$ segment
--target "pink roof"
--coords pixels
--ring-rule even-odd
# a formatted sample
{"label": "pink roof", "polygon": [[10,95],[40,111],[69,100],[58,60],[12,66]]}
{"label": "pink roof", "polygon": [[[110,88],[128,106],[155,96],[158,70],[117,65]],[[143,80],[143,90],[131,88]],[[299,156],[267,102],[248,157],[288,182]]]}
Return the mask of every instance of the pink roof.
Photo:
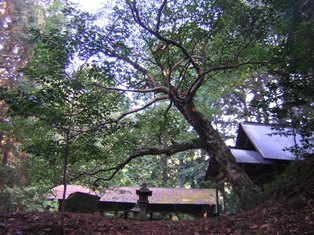
{"label": "pink roof", "polygon": [[[211,205],[216,204],[215,197],[215,189],[189,189],[167,188],[148,188],[153,192],[152,196],[148,197],[149,202],[153,204],[207,204]],[[72,192],[82,192],[100,196],[101,197],[100,201],[107,202],[135,203],[138,199],[138,195],[136,195],[136,189],[139,189],[141,187],[122,187],[107,189],[102,193],[93,191],[85,187],[77,185],[67,185],[66,199]],[[55,187],[52,191],[52,195],[49,196],[48,199],[62,199],[63,189],[63,185]]]}

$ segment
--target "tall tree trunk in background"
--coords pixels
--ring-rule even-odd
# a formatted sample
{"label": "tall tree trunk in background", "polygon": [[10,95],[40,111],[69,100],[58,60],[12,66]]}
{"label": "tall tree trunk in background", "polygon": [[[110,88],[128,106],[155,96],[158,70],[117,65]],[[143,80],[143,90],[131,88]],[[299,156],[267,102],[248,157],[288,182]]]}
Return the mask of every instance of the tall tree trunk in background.
{"label": "tall tree trunk in background", "polygon": [[181,175],[182,168],[183,164],[183,157],[182,159],[180,155],[178,170],[178,188],[183,188],[184,185],[184,181]]}
{"label": "tall tree trunk in background", "polygon": [[0,133],[0,151],[2,149],[2,145],[3,135],[4,134]]}
{"label": "tall tree trunk in background", "polygon": [[221,165],[221,169],[231,184],[238,195],[243,205],[250,205],[255,202],[254,195],[260,195],[260,190],[239,166],[236,162],[229,148],[222,139],[219,135],[218,131],[214,129],[209,120],[203,114],[198,111],[191,98],[185,98],[184,101],[176,95],[172,95],[174,104],[198,134],[201,140],[203,145],[203,149]]}
{"label": "tall tree trunk in background", "polygon": [[245,121],[248,121],[246,122],[251,121],[248,119],[250,119],[249,115],[250,113],[249,108],[247,102],[247,95],[245,89],[244,90],[242,87],[241,92],[240,98],[243,105],[244,113],[245,114],[244,117]]}
{"label": "tall tree trunk in background", "polygon": [[167,187],[168,183],[168,156],[166,154],[162,154],[161,156],[162,172],[162,185],[163,187]]}
{"label": "tall tree trunk in background", "polygon": [[4,167],[8,166],[10,153],[12,151],[10,151],[12,147],[11,146],[12,142],[10,138],[8,137],[7,136],[6,143],[3,148],[3,153],[2,166]]}
{"label": "tall tree trunk in background", "polygon": [[[30,36],[26,36],[29,28],[43,24],[41,16],[44,16],[44,13],[40,11],[36,11],[40,6],[38,2],[33,0],[28,1],[22,0],[1,0],[0,3],[0,50],[0,87],[10,90],[19,82],[20,74],[20,69],[24,67],[29,61],[32,55],[33,43]],[[10,152],[15,152],[14,138],[15,137],[4,132],[0,134],[6,143],[1,145],[3,149],[2,162],[1,162],[3,166],[7,166],[9,161]],[[7,115],[7,105],[1,102],[0,103],[0,123],[4,120]],[[17,163],[21,154],[15,154],[11,156]],[[47,5],[49,1],[45,1],[45,5]]]}
{"label": "tall tree trunk in background", "polygon": [[69,157],[70,153],[69,148],[70,137],[68,132],[67,131],[65,138],[65,145],[63,159],[63,170],[62,174],[63,192],[62,198],[61,213],[61,226],[64,232],[65,226],[65,203],[67,188],[67,173],[68,169]]}

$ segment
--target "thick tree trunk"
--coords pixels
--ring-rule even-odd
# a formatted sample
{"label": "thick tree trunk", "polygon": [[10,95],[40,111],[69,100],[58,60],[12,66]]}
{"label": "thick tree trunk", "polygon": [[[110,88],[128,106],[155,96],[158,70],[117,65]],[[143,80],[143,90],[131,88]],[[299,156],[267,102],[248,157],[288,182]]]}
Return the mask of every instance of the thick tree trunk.
{"label": "thick tree trunk", "polygon": [[198,111],[193,102],[192,99],[184,99],[184,100],[173,97],[173,101],[175,105],[181,113],[186,119],[198,134],[203,145],[204,150],[206,150],[211,157],[215,158],[220,165],[223,172],[230,182],[240,199],[241,203],[245,203],[242,205],[250,205],[255,201],[254,197],[260,195],[260,190],[239,166],[236,162],[230,150],[220,136],[217,130],[215,130],[208,119]]}

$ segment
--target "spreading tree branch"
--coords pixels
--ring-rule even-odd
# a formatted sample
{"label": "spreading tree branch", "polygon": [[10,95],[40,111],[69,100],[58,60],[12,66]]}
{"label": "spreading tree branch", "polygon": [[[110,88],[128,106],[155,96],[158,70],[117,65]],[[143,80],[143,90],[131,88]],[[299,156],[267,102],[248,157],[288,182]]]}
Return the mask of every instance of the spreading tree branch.
{"label": "spreading tree branch", "polygon": [[203,84],[205,75],[206,75],[212,72],[227,70],[240,67],[247,65],[261,64],[265,64],[268,62],[264,61],[247,61],[241,63],[226,65],[216,66],[212,67],[207,70],[202,72],[198,77],[191,85],[189,88],[188,93],[187,93],[189,97],[193,97],[196,93],[197,91],[202,85]]}
{"label": "spreading tree branch", "polygon": [[162,100],[167,100],[170,98],[167,96],[162,96],[155,98],[148,102],[144,105],[138,108],[133,109],[123,113],[117,118],[115,119],[117,123],[119,121],[126,116],[131,114],[134,113],[138,112],[145,109],[155,103]]}
{"label": "spreading tree branch", "polygon": [[[156,80],[153,74],[145,68],[138,63],[134,61],[129,57],[124,57],[109,49],[104,45],[102,51],[105,55],[121,60],[128,63],[129,64],[135,69],[139,71],[147,77],[147,82],[152,85],[154,86],[152,87],[157,89],[152,91],[153,92],[161,92],[165,94],[168,94],[169,91],[167,87],[163,86],[157,86]],[[142,91],[143,92],[147,92],[146,90]]]}
{"label": "spreading tree branch", "polygon": [[122,92],[122,93],[126,92],[135,93],[156,93],[160,92],[161,93],[168,94],[168,89],[165,87],[157,87],[149,89],[127,89],[115,87],[110,87],[104,86],[98,83],[90,83],[92,84],[87,84],[89,85],[96,86],[106,90],[113,91]]}
{"label": "spreading tree branch", "polygon": [[136,6],[136,1],[134,0],[132,5],[131,0],[126,0],[126,2],[128,5],[130,9],[135,22],[141,27],[154,36],[160,40],[166,43],[174,46],[180,49],[182,52],[190,62],[196,71],[199,75],[203,73],[203,71],[193,58],[192,56],[184,46],[178,42],[174,40],[161,35],[159,32],[160,31],[155,31],[151,29],[143,22],[141,18],[138,10]]}
{"label": "spreading tree branch", "polygon": [[198,139],[194,139],[189,141],[179,143],[175,143],[172,145],[160,147],[151,147],[135,150],[126,160],[122,162],[117,165],[110,168],[102,169],[92,172],[85,172],[80,174],[75,177],[72,178],[68,181],[72,181],[77,179],[83,176],[91,176],[106,172],[113,172],[106,178],[97,178],[94,182],[95,185],[97,185],[99,181],[108,181],[110,180],[121,170],[133,160],[139,157],[151,155],[159,155],[161,154],[172,155],[176,153],[194,149],[199,149],[203,147],[202,142]]}
{"label": "spreading tree branch", "polygon": [[158,11],[157,18],[156,31],[159,32],[160,27],[161,15],[163,10],[167,3],[167,0],[164,0],[161,5],[161,6]]}
{"label": "spreading tree branch", "polygon": [[84,133],[92,132],[96,132],[101,130],[107,127],[107,125],[117,123],[122,119],[127,116],[131,114],[136,113],[145,109],[159,101],[166,100],[170,99],[169,98],[168,96],[159,96],[161,97],[157,97],[151,100],[142,106],[134,109],[129,110],[120,114],[117,118],[113,118],[105,122],[103,122],[89,129],[82,130],[68,129],[71,131],[77,133],[72,135],[72,138],[74,138]]}

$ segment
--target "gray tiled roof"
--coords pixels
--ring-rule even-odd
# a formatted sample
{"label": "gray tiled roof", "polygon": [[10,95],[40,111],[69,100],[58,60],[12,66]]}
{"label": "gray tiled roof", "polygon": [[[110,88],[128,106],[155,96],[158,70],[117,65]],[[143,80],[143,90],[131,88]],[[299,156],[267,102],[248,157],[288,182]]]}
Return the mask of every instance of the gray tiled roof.
{"label": "gray tiled roof", "polygon": [[[293,136],[274,135],[275,130],[273,130],[271,125],[266,124],[248,123],[242,123],[241,126],[243,130],[256,149],[260,154],[263,158],[267,159],[280,160],[295,160],[296,158],[292,153],[288,151],[284,151],[284,148],[292,147],[294,144],[294,140]],[[295,137],[298,144],[301,139],[300,135]]]}
{"label": "gray tiled roof", "polygon": [[263,158],[257,151],[248,150],[236,149],[231,149],[231,151],[236,160],[237,163],[256,164],[271,164],[271,162]]}

